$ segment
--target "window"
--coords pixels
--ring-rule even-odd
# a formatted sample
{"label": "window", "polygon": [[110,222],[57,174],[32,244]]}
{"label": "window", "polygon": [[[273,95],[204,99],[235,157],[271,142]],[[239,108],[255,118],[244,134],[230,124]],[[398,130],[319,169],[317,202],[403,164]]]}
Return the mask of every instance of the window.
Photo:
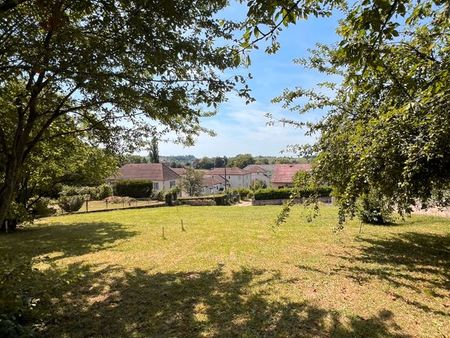
{"label": "window", "polygon": [[159,182],[153,182],[153,190],[159,190]]}
{"label": "window", "polygon": [[174,187],[176,184],[176,182],[174,181],[170,181],[170,188]]}

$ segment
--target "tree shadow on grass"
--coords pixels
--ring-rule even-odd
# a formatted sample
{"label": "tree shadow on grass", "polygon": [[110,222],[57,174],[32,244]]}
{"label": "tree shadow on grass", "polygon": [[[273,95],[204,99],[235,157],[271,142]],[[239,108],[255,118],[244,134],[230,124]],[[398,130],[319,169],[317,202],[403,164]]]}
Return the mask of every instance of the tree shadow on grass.
{"label": "tree shadow on grass", "polygon": [[362,285],[370,283],[375,280],[383,281],[393,287],[390,291],[390,298],[429,313],[445,317],[449,315],[444,306],[445,299],[450,295],[450,234],[433,234],[414,232],[394,234],[390,237],[359,237],[358,255],[338,256],[343,263],[337,265],[330,271],[323,271],[317,268],[300,265],[296,266],[301,269],[331,276],[336,275],[344,276]]}
{"label": "tree shadow on grass", "polygon": [[[227,273],[220,266],[213,270],[203,271],[163,273],[152,274],[139,269],[122,273],[114,278],[109,274],[113,271],[120,271],[119,267],[110,266],[101,270],[84,271],[83,276],[69,287],[64,286],[58,291],[61,297],[47,310],[46,321],[42,324],[38,335],[48,337],[126,337],[130,336],[145,337],[237,337],[241,336],[256,337],[346,337],[350,336],[365,337],[405,337],[395,323],[392,312],[384,311],[371,318],[351,317],[344,317],[337,312],[320,308],[308,302],[293,302],[286,299],[271,300],[267,291],[255,291],[254,284],[261,283],[284,282],[279,275],[265,270],[245,269]],[[77,275],[81,267],[73,264],[70,268],[70,276]]]}
{"label": "tree shadow on grass", "polygon": [[55,252],[59,253],[57,259],[68,257],[81,255],[101,250],[107,249],[115,245],[116,241],[127,239],[134,236],[138,233],[128,229],[120,223],[106,222],[92,222],[90,223],[80,223],[45,225],[22,229],[13,233],[0,235],[0,255],[3,256],[13,253],[27,256],[30,258],[49,254]]}
{"label": "tree shadow on grass", "polygon": [[363,245],[360,250],[360,254],[352,257],[343,257],[353,263],[361,263],[372,266],[377,265],[371,270],[367,267],[359,270],[355,267],[353,272],[355,272],[355,278],[359,278],[363,280],[368,277],[375,277],[387,279],[391,283],[396,283],[400,286],[410,285],[413,289],[417,282],[431,288],[450,289],[450,234],[443,235],[411,232],[397,234],[389,238],[360,238],[359,241]]}

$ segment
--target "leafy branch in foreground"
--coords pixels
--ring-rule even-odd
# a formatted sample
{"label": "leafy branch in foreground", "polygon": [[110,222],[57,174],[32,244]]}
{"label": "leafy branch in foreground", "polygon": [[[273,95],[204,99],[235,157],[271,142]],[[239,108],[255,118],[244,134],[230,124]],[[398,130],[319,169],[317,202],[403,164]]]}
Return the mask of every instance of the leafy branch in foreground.
{"label": "leafy branch in foreground", "polygon": [[[340,223],[344,222],[346,217],[353,217],[357,211],[360,198],[376,192],[383,200],[386,210],[396,210],[400,215],[409,214],[414,206],[428,207],[432,201],[441,205],[445,200],[441,197],[450,186],[450,89],[450,6],[448,2],[424,1],[379,1],[372,3],[357,3],[341,22],[338,31],[342,39],[336,46],[319,46],[308,59],[296,62],[339,79],[336,83],[321,83],[316,90],[295,89],[286,91],[273,101],[284,103],[284,107],[301,114],[319,110],[326,113],[319,122],[313,123],[291,120],[277,121],[299,127],[306,127],[308,135],[318,134],[317,142],[309,146],[297,148],[301,155],[317,154],[312,175],[317,184],[331,184],[340,207]],[[298,101],[307,99],[306,105]]]}

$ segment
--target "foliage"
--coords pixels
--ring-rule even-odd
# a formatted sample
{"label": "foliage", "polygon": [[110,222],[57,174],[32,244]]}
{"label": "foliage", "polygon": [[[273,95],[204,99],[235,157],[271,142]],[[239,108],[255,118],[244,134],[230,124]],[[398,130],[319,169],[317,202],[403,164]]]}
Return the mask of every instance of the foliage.
{"label": "foliage", "polygon": [[252,181],[250,186],[250,190],[255,191],[260,189],[264,189],[268,187],[267,186],[266,182],[257,179]]}
{"label": "foliage", "polygon": [[85,202],[85,197],[80,195],[74,195],[72,196],[61,196],[58,200],[58,206],[63,210],[66,212],[74,212],[78,211],[82,207],[84,202]]}
{"label": "foliage", "polygon": [[236,188],[231,191],[240,195],[240,199],[248,199],[253,197],[253,192],[251,189],[245,188]]}
{"label": "foliage", "polygon": [[[131,1],[103,0],[62,2],[30,0],[17,2],[1,14],[0,35],[0,104],[2,108],[2,122],[0,126],[0,161],[4,175],[0,182],[0,223],[2,222],[17,192],[25,162],[39,144],[69,135],[79,136],[97,146],[101,145],[110,150],[133,149],[146,146],[158,128],[158,133],[163,134],[173,131],[177,141],[190,145],[201,132],[213,133],[199,125],[200,119],[211,115],[228,92],[234,90],[249,101],[249,90],[245,83],[245,78],[239,74],[229,77],[222,76],[225,70],[237,67],[242,63],[236,56],[239,47],[233,34],[240,24],[223,18],[220,12],[228,3],[222,0],[204,1],[155,1],[135,0]],[[57,123],[65,127],[52,128]]]}
{"label": "foliage", "polygon": [[234,204],[238,202],[239,202],[239,194],[235,192],[229,192],[225,194],[220,194],[204,196],[186,197],[182,197],[178,198],[178,200],[181,204],[185,204],[186,201],[195,200],[209,200],[214,201],[215,205],[222,206]]}
{"label": "foliage", "polygon": [[159,163],[159,150],[158,141],[156,137],[154,136],[150,144],[149,157],[150,163]]}
{"label": "foliage", "polygon": [[302,189],[291,189],[287,188],[279,189],[260,189],[254,193],[254,199],[257,200],[284,199],[297,198],[308,198],[312,196],[323,197],[331,197],[332,187],[323,186],[322,187]]}
{"label": "foliage", "polygon": [[130,204],[135,201],[134,199],[126,196],[110,196],[105,199],[105,202],[115,204]]}
{"label": "foliage", "polygon": [[248,165],[256,163],[252,155],[250,154],[239,154],[229,160],[229,165],[232,167],[238,167],[242,169]]}
{"label": "foliage", "polygon": [[174,206],[177,200],[179,192],[180,194],[180,189],[178,188],[174,188],[169,191],[165,193],[165,203],[169,206]]}
{"label": "foliage", "polygon": [[91,200],[102,200],[112,195],[113,191],[112,187],[108,184],[103,184],[97,187],[79,186],[63,186],[60,195],[64,196],[83,195],[87,196]]}
{"label": "foliage", "polygon": [[402,0],[391,2],[381,1],[356,3],[340,23],[338,31],[342,40],[335,46],[319,46],[308,59],[296,62],[330,75],[332,79],[338,79],[339,83],[324,82],[315,90],[296,89],[286,91],[275,102],[283,101],[285,106],[301,114],[323,108],[328,112],[323,119],[316,123],[305,123],[286,119],[281,122],[308,128],[308,134],[319,134],[317,143],[308,147],[297,147],[301,155],[317,155],[315,168],[313,174],[316,184],[331,184],[341,207],[340,222],[344,221],[346,216],[355,214],[359,198],[375,191],[382,196],[384,205],[397,210],[400,214],[409,213],[412,205],[417,203],[427,206],[429,201],[450,183],[450,104],[450,39],[450,18],[449,3],[442,1],[411,1]]}
{"label": "foliage", "polygon": [[149,180],[121,180],[116,182],[114,186],[114,191],[115,195],[136,198],[148,198],[152,195],[153,182]]}
{"label": "foliage", "polygon": [[189,196],[197,196],[201,194],[202,193],[203,183],[203,173],[199,171],[197,171],[191,168],[187,168],[185,174],[182,178],[181,183],[181,189],[186,192]]}
{"label": "foliage", "polygon": [[56,213],[57,210],[52,206],[50,206],[51,202],[51,200],[47,198],[40,198],[38,199],[32,203],[32,208],[31,212],[34,218],[35,217],[47,217],[52,215]]}
{"label": "foliage", "polygon": [[388,224],[392,222],[392,217],[393,209],[391,205],[387,203],[385,199],[381,194],[374,192],[370,192],[367,194],[365,194],[360,197],[357,204],[357,213],[358,217],[363,223],[380,225],[384,225]]}
{"label": "foliage", "polygon": [[193,164],[194,168],[199,169],[204,169],[208,170],[213,168],[215,165],[215,161],[213,158],[203,157],[203,158],[199,160],[195,160]]}

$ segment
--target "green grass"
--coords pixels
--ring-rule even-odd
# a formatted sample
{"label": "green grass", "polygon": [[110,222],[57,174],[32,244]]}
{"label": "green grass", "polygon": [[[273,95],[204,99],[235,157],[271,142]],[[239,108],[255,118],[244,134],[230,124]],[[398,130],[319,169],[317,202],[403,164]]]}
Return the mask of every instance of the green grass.
{"label": "green grass", "polygon": [[[311,223],[307,223],[304,209],[296,206],[288,223],[273,231],[271,226],[281,207],[234,207],[181,207],[119,211],[48,218],[28,229],[0,237],[0,253],[5,263],[2,269],[9,269],[1,289],[16,285],[16,294],[36,305],[32,311],[25,310],[21,322],[27,327],[34,323],[33,330],[39,335],[47,337],[125,336],[210,337],[260,336],[299,337],[387,337],[445,337],[450,335],[450,219],[418,215],[390,227],[363,226],[360,234],[360,224],[353,220],[338,234],[333,233],[338,211],[333,207],[322,206],[320,216]],[[18,300],[3,301],[10,311]],[[12,293],[2,292],[3,298],[12,297]],[[27,271],[30,260],[34,270]],[[181,230],[182,219],[186,232]]]}

